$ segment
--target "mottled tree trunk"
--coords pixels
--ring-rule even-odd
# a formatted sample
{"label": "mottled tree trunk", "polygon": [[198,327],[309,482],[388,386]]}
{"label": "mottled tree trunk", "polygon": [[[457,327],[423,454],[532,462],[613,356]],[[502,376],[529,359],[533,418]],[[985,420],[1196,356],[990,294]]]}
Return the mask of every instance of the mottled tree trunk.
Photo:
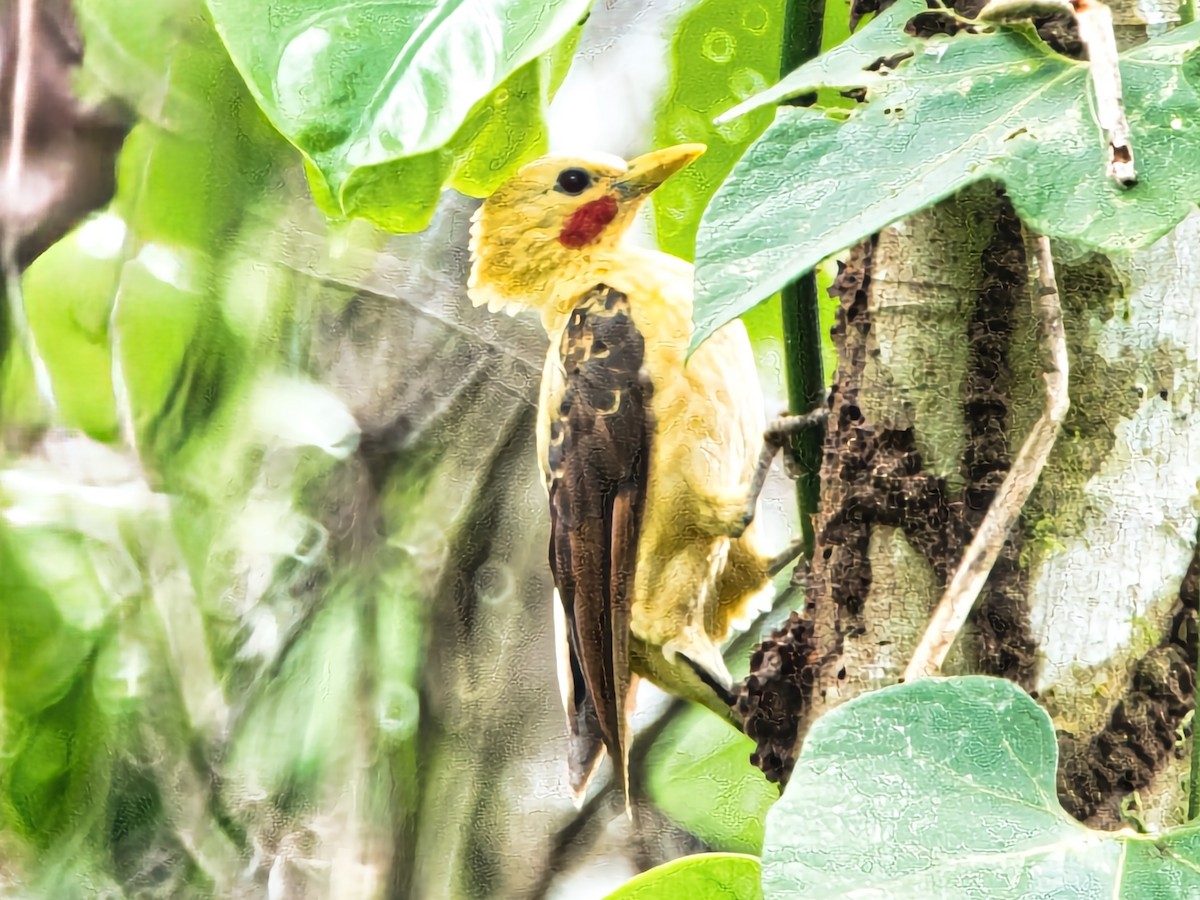
{"label": "mottled tree trunk", "polygon": [[[1060,796],[1070,812],[1102,827],[1116,824],[1121,799],[1135,789],[1155,821],[1178,822],[1183,774],[1177,729],[1193,703],[1196,572],[1184,581],[1195,556],[1200,472],[1200,325],[1199,219],[1192,217],[1145,252],[1105,256],[1055,242],[1054,251],[1071,361],[1071,410],[1051,459],[947,664],[947,673],[980,672],[1012,678],[1039,698],[1060,730]],[[811,631],[801,635],[812,702],[808,719],[853,696],[898,679],[935,603],[1022,441],[1044,406],[1043,365],[1031,303],[1035,290],[1030,239],[1001,190],[979,186],[881,233],[848,253],[833,290],[841,303],[834,335],[839,355],[822,475],[822,504],[808,600]]]}

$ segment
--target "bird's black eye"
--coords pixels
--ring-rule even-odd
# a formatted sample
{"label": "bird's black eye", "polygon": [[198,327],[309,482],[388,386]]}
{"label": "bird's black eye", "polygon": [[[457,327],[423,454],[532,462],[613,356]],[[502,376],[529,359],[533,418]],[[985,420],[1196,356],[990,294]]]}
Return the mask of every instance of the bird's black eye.
{"label": "bird's black eye", "polygon": [[568,168],[559,173],[555,189],[570,195],[578,195],[591,185],[592,179],[588,172],[580,168]]}

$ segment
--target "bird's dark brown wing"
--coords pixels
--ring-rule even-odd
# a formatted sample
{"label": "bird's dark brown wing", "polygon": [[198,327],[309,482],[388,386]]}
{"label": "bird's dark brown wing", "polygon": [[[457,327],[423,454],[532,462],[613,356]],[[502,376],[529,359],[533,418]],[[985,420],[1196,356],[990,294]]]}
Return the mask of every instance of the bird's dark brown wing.
{"label": "bird's dark brown wing", "polygon": [[629,618],[634,586],[639,532],[653,430],[650,409],[651,387],[643,372],[644,340],[635,327],[627,295],[601,285],[585,294],[569,319],[559,347],[565,388],[552,422],[549,451],[551,534],[550,561],[565,616],[569,649],[568,721],[571,734],[570,761],[572,787],[579,793],[586,785],[603,746],[613,758],[615,774],[623,789],[627,781],[629,739],[627,709],[631,680],[629,664]]}

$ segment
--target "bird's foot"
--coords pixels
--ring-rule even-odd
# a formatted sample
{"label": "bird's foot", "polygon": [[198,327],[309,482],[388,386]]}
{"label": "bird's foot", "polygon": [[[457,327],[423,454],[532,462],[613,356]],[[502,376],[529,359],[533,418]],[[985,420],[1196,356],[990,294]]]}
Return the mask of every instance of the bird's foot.
{"label": "bird's foot", "polygon": [[766,477],[775,456],[785,444],[788,438],[809,428],[823,424],[828,419],[829,411],[827,407],[821,407],[802,415],[783,415],[771,421],[764,432],[762,449],[747,498],[747,503],[739,525],[734,527],[731,533],[731,537],[740,537],[754,520],[757,509],[758,500],[765,483]]}

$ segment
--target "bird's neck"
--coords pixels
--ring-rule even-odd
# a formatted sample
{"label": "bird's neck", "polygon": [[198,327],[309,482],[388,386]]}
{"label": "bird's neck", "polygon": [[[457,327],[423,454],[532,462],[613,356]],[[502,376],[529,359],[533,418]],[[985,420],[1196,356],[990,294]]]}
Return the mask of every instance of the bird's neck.
{"label": "bird's neck", "polygon": [[480,252],[474,263],[469,292],[476,305],[487,305],[492,312],[503,310],[511,314],[524,310],[536,310],[549,337],[555,342],[583,294],[600,284],[638,296],[638,305],[665,303],[665,311],[654,315],[680,319],[690,330],[692,269],[685,261],[660,251],[621,242],[594,246],[584,251],[554,258],[543,258],[533,253],[519,253],[506,245],[492,246]]}
{"label": "bird's neck", "polygon": [[511,256],[503,260],[505,267],[483,268],[473,290],[478,302],[486,298],[490,309],[502,309],[513,313],[525,309],[536,310],[548,335],[553,337],[559,334],[582,295],[604,281],[612,272],[620,270],[627,252],[624,248],[600,246],[540,265],[536,258]]}
{"label": "bird's neck", "polygon": [[658,337],[663,341],[688,343],[691,333],[693,268],[687,261],[658,250],[623,243],[608,254],[594,256],[587,266],[581,267],[560,281],[556,290],[538,307],[545,330],[556,345],[571,314],[577,307],[583,295],[602,284],[629,296],[636,320],[645,319],[653,323]]}
{"label": "bird's neck", "polygon": [[549,336],[554,339],[560,334],[568,319],[579,303],[581,296],[600,284],[606,283],[612,272],[620,267],[620,252],[598,252],[583,256],[569,263],[560,270],[560,278],[556,280],[544,303],[539,308],[543,326]]}

